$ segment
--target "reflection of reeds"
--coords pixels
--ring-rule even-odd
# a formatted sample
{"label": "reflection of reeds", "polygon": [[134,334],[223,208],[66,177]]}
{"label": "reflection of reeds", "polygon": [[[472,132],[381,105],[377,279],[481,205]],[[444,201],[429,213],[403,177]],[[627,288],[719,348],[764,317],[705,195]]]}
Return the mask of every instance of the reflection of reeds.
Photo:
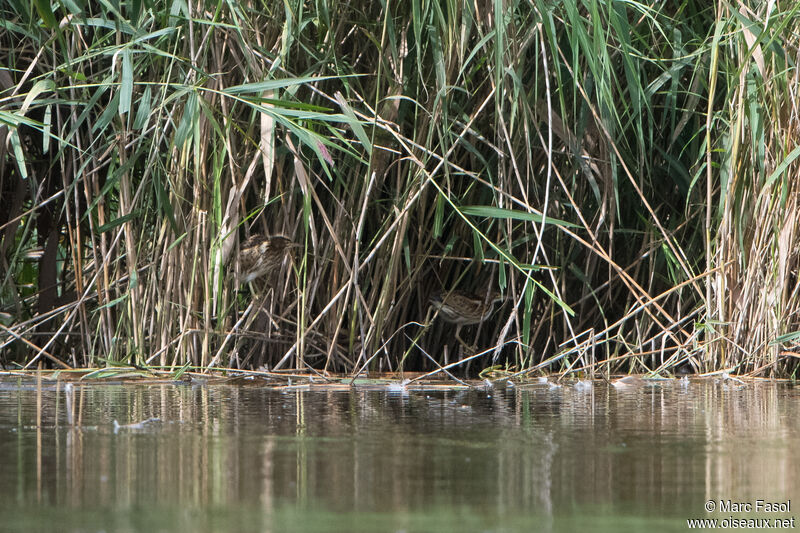
{"label": "reflection of reeds", "polygon": [[[237,365],[259,345],[248,366],[304,366],[350,371],[371,358],[379,368],[430,364],[402,354],[437,353],[447,337],[410,331],[423,321],[430,292],[441,286],[478,286],[490,279],[515,302],[506,322],[487,323],[482,333],[509,365],[524,369],[556,355],[551,370],[573,370],[607,361],[604,371],[690,368],[787,373],[793,371],[800,302],[797,153],[787,139],[797,139],[797,121],[790,120],[798,81],[784,64],[800,25],[792,13],[755,22],[753,28],[776,24],[765,48],[738,14],[723,6],[676,17],[670,5],[641,14],[628,5],[609,12],[568,1],[541,13],[535,3],[512,4],[496,14],[472,4],[367,3],[355,12],[348,4],[298,11],[292,20],[264,5],[241,16],[225,4],[212,21],[201,6],[182,18],[170,16],[164,3],[150,20],[92,3],[89,27],[78,17],[61,27],[64,46],[49,47],[56,16],[4,5],[0,47],[12,63],[0,75],[1,122],[0,198],[0,354],[6,360],[82,367],[120,360],[155,365]],[[253,298],[228,275],[239,239],[251,233],[291,235],[304,245],[293,272],[271,289],[267,304],[251,309],[271,319],[259,329],[236,329]],[[152,19],[162,24],[145,45],[136,29]],[[708,39],[706,27],[734,28]]]}
{"label": "reflection of reeds", "polygon": [[[40,484],[47,505],[74,507],[102,501],[111,508],[128,505],[133,490],[168,496],[178,510],[190,505],[210,507],[276,508],[296,500],[307,511],[315,501],[383,509],[420,501],[420,489],[436,499],[445,486],[463,524],[464,501],[472,501],[493,520],[512,509],[532,509],[559,519],[558,508],[588,506],[590,511],[630,504],[633,486],[642,509],[674,521],[675,513],[697,508],[697,495],[755,493],[770,501],[796,492],[800,467],[796,459],[798,397],[790,385],[747,380],[745,387],[731,380],[697,379],[684,387],[675,381],[647,382],[643,387],[617,390],[601,382],[583,393],[568,385],[552,390],[544,384],[486,389],[446,387],[440,383],[406,384],[412,393],[405,397],[400,390],[387,395],[380,385],[352,387],[343,383],[324,385],[318,380],[299,389],[205,383],[202,387],[132,383],[110,386],[90,381],[77,388],[86,395],[84,425],[54,432],[52,381],[43,380],[41,474],[34,484],[34,392],[30,386],[4,391],[6,424],[20,416],[18,432],[4,441],[4,448],[18,463],[0,471],[0,479],[18,492],[17,501],[32,501]],[[419,457],[426,443],[438,443],[435,456]],[[107,526],[109,513],[88,513],[97,516],[97,530]],[[114,419],[121,425],[136,424],[114,434]],[[221,492],[196,488],[227,486]],[[333,501],[328,487],[340,487]]]}
{"label": "reflection of reeds", "polygon": [[67,383],[64,388],[65,398],[65,407],[68,425],[70,426],[74,425],[74,388],[71,383]]}

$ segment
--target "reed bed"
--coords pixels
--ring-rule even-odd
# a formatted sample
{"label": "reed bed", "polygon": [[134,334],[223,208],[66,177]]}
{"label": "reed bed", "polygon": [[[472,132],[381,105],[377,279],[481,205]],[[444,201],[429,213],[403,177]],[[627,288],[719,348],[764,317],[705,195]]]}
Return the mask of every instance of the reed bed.
{"label": "reed bed", "polygon": [[[98,367],[122,363],[151,368],[313,369],[318,372],[419,371],[536,373],[711,372],[791,377],[798,367],[798,192],[798,6],[790,2],[693,3],[531,2],[301,2],[24,2],[9,0],[0,9],[0,156],[0,361],[7,366]],[[428,306],[432,293],[456,289],[484,296],[499,290],[504,297],[490,319],[463,329],[464,344],[454,340],[452,328]],[[303,245],[280,269],[249,284],[237,284],[240,246],[252,234],[284,235]]]}

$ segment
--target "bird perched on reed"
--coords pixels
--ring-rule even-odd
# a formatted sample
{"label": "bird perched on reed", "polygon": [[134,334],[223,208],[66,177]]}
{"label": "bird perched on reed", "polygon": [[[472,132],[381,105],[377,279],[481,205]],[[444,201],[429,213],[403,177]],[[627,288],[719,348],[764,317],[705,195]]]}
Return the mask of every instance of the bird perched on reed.
{"label": "bird perched on reed", "polygon": [[284,236],[266,236],[259,234],[254,234],[241,244],[239,258],[241,278],[240,284],[248,283],[259,277],[266,275],[280,267],[287,255],[291,253],[292,249],[301,246]]}
{"label": "bird perched on reed", "polygon": [[466,343],[459,336],[460,330],[462,326],[481,323],[490,317],[493,312],[495,303],[505,299],[496,291],[484,297],[458,290],[434,293],[430,298],[430,304],[446,322],[457,325],[455,336],[466,347]]}

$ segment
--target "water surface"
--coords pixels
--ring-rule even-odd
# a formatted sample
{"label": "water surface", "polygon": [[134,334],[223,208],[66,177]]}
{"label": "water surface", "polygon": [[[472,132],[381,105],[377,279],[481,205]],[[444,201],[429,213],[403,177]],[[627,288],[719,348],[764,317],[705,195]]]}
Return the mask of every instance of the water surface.
{"label": "water surface", "polygon": [[[687,518],[752,518],[793,520],[800,482],[799,390],[786,384],[704,380],[688,382],[669,381],[618,388],[605,384],[554,387],[545,383],[452,390],[436,387],[273,388],[257,380],[231,386],[196,380],[191,383],[107,383],[95,381],[60,382],[8,377],[0,380],[0,491],[2,531],[214,531],[224,532],[407,531],[687,531]],[[759,501],[792,503],[777,513],[755,508]]]}

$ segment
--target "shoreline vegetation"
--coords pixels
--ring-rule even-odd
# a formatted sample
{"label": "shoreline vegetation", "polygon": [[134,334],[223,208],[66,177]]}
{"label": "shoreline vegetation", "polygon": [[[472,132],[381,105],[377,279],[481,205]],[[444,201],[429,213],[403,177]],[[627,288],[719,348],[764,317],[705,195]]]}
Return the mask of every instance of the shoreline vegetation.
{"label": "shoreline vegetation", "polygon": [[[302,375],[354,376],[432,372],[457,380],[492,374],[597,377],[630,373],[657,377],[712,374],[794,379],[800,360],[800,70],[800,4],[793,2],[679,3],[455,1],[222,3],[145,1],[110,3],[9,0],[0,9],[0,366],[6,369],[133,368],[169,373],[296,369]],[[277,266],[252,280],[240,272],[242,244],[263,242],[257,236],[286,237]],[[472,318],[443,306],[453,294],[472,305]]]}
{"label": "shoreline vegetation", "polygon": [[684,388],[693,383],[711,382],[722,387],[748,387],[761,382],[780,383],[794,383],[795,379],[736,376],[723,372],[677,377],[668,377],[622,374],[583,379],[575,374],[534,376],[527,372],[485,372],[480,376],[462,379],[449,375],[446,369],[427,372],[373,372],[368,375],[336,374],[324,375],[318,372],[306,372],[289,369],[284,371],[215,369],[200,368],[179,370],[116,366],[110,367],[63,370],[0,370],[0,381],[21,380],[29,384],[34,383],[38,388],[54,386],[58,389],[63,385],[125,385],[143,383],[150,385],[159,384],[186,385],[241,385],[285,389],[330,391],[356,389],[381,391],[403,394],[416,390],[490,389],[508,387],[543,387],[549,389],[572,388],[583,393],[597,387],[607,387],[622,392],[640,389],[644,387],[677,386]]}

